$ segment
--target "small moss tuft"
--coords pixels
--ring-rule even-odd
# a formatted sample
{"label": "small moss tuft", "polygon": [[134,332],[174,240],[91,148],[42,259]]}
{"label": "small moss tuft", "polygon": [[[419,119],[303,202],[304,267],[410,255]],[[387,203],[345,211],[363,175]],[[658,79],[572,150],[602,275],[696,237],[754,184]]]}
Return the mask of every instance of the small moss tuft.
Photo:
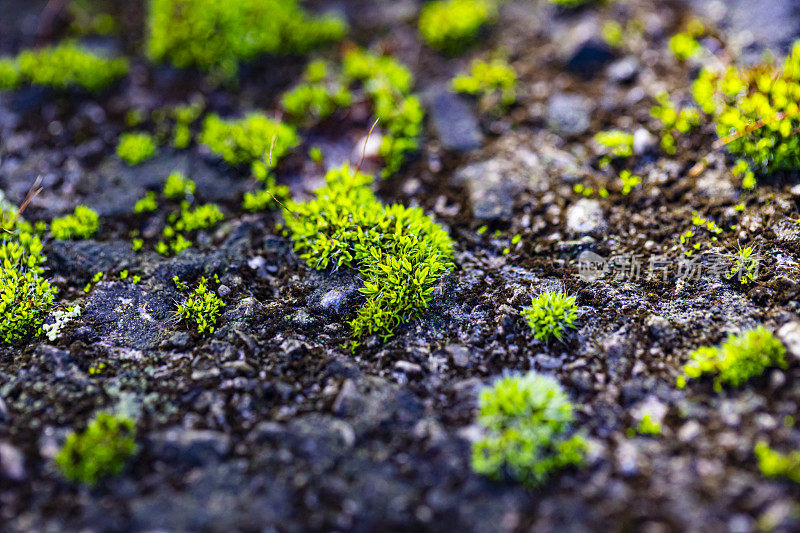
{"label": "small moss tuft", "polygon": [[76,207],[73,213],[53,220],[51,224],[51,233],[55,239],[61,240],[84,239],[89,239],[96,233],[99,227],[99,217],[97,212],[88,207],[81,205]]}
{"label": "small moss tuft", "polygon": [[484,26],[493,23],[497,16],[496,0],[435,0],[424,5],[420,14],[418,25],[420,35],[429,46],[448,53],[455,53],[462,50],[476,39],[478,31]]}
{"label": "small moss tuft", "polygon": [[82,433],[71,433],[56,457],[56,462],[66,478],[92,485],[102,478],[119,474],[124,467],[127,460],[137,452],[135,440],[135,422],[128,417],[99,412]]}
{"label": "small moss tuft", "polygon": [[151,135],[143,132],[125,133],[120,135],[116,153],[125,163],[131,166],[138,164],[152,157],[157,151],[155,140]]}
{"label": "small moss tuft", "polygon": [[532,299],[531,307],[525,307],[521,313],[533,331],[536,339],[547,341],[554,337],[560,340],[566,329],[574,328],[574,322],[577,317],[576,302],[576,297],[559,292],[545,292]]}
{"label": "small moss tuft", "polygon": [[529,486],[541,485],[556,471],[568,466],[582,464],[587,448],[587,443],[581,435],[569,436],[569,427],[574,418],[572,405],[562,387],[554,378],[532,372],[521,376],[506,376],[495,381],[493,385],[482,390],[479,397],[480,409],[478,421],[486,430],[488,435],[475,442],[472,449],[472,469],[478,473],[500,480],[507,475]]}
{"label": "small moss tuft", "polygon": [[800,451],[792,450],[788,454],[784,454],[771,448],[767,442],[763,441],[758,441],[754,448],[754,453],[757,459],[759,468],[761,472],[765,477],[772,478],[778,478],[783,477],[800,484]]}
{"label": "small moss tuft", "polygon": [[753,377],[761,375],[766,368],[774,366],[786,369],[787,363],[784,357],[785,349],[782,343],[769,331],[762,326],[755,329],[747,331],[738,336],[732,334],[718,347],[701,347],[692,353],[690,362],[683,366],[684,374],[677,379],[679,388],[685,387],[686,379],[697,379],[707,374],[714,374],[714,389],[720,391],[722,384],[737,387]]}
{"label": "small moss tuft", "polygon": [[[197,286],[190,296],[185,299],[178,307],[175,315],[181,320],[185,320],[194,326],[199,334],[206,332],[213,333],[222,308],[226,305],[217,295],[208,290],[206,277],[202,277]],[[186,288],[185,284],[181,283],[176,276],[174,280],[178,288]]]}
{"label": "small moss tuft", "polygon": [[469,73],[456,76],[451,83],[452,89],[456,92],[480,96],[483,109],[489,109],[508,106],[514,103],[516,99],[515,89],[517,77],[516,70],[504,59],[494,59],[488,62],[480,60],[474,60],[471,64]]}

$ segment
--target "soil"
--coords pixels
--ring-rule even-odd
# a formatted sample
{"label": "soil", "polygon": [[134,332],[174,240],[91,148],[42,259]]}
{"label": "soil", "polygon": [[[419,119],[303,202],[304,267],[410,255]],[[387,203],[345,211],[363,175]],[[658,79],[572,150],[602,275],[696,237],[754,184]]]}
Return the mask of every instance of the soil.
{"label": "soil", "polygon": [[[233,116],[255,109],[276,112],[280,95],[300,77],[307,57],[265,57],[243,66],[237,86],[211,86],[200,72],[149,64],[140,54],[144,13],[132,3],[104,3],[121,21],[119,34],[88,41],[132,57],[131,75],[99,95],[28,88],[0,94],[0,190],[19,204],[37,175],[45,188],[24,213],[31,220],[50,220],[84,203],[101,213],[101,229],[93,241],[48,241],[46,271],[58,288],[58,307],[79,303],[84,311],[51,343],[44,336],[19,346],[0,346],[0,527],[5,530],[488,531],[554,530],[739,531],[800,528],[797,484],[762,477],[752,450],[761,438],[783,452],[799,447],[800,431],[785,422],[800,402],[800,344],[786,340],[790,367],[773,370],[739,388],[715,392],[709,380],[676,389],[675,380],[693,350],[759,324],[782,331],[799,321],[800,185],[797,172],[761,178],[754,192],[742,194],[728,153],[712,148],[716,133],[709,122],[679,139],[674,157],[658,149],[658,123],[649,114],[656,93],[666,89],[676,103],[691,104],[691,83],[704,59],[677,62],[666,43],[696,11],[709,25],[705,46],[727,62],[745,52],[785,54],[791,41],[767,28],[800,24],[800,13],[787,2],[696,2],[627,0],[570,11],[532,0],[508,1],[500,10],[500,21],[463,54],[447,57],[424,46],[416,34],[414,1],[309,2],[315,10],[335,9],[349,17],[352,42],[391,53],[410,67],[429,113],[420,151],[395,175],[375,186],[381,201],[421,206],[448,230],[455,241],[455,269],[441,280],[430,308],[419,321],[402,326],[389,341],[371,337],[351,352],[348,321],[361,301],[356,273],[313,271],[294,254],[279,211],[249,214],[241,209],[241,194],[258,186],[243,168],[229,168],[197,144],[179,152],[163,146],[153,160],[128,168],[113,154],[129,109],[149,112],[203,95],[208,111]],[[477,391],[499,375],[533,370],[558,377],[577,407],[576,427],[590,440],[587,466],[562,472],[540,489],[526,489],[514,480],[492,481],[470,471],[470,443],[481,431],[476,422]],[[66,437],[103,408],[136,416],[138,452],[121,475],[89,487],[63,479],[52,459]],[[227,221],[198,237],[194,247],[168,259],[151,252],[168,207],[148,216],[132,214],[133,203],[178,169],[197,182],[197,199],[220,204]],[[303,199],[321,184],[325,166],[310,163],[307,149],[320,145],[329,167],[357,157],[373,118],[363,103],[301,133],[304,143],[278,167],[278,180]],[[450,77],[502,47],[519,74],[517,103],[503,113],[482,112],[475,100],[441,95]],[[45,1],[5,0],[0,20],[0,55],[61,38],[70,30],[63,13],[42,24]],[[175,275],[188,283],[218,273],[226,305],[215,333],[199,336],[175,320]],[[560,342],[538,342],[519,313],[533,296],[557,286],[578,296],[579,326]],[[755,245],[760,259],[757,280],[744,285],[708,268],[712,259]],[[601,169],[594,133],[612,128],[637,133],[636,156]],[[614,271],[590,280],[580,271],[589,251],[605,259],[637,257],[643,275]],[[469,114],[480,146],[463,149],[443,127],[452,111]],[[619,49],[603,45],[600,28],[609,20],[641,22]],[[661,436],[630,434],[642,409],[663,415]],[[564,125],[552,116],[551,97],[566,94],[584,96],[585,108],[571,106]],[[643,178],[640,186],[622,196],[618,174],[624,168]],[[695,211],[723,229],[715,236],[691,222]],[[573,185],[609,189],[609,197],[574,193]],[[702,248],[694,253],[679,237],[691,228]],[[132,229],[145,236],[144,252],[130,250]],[[646,277],[655,259],[669,266],[665,275]],[[137,285],[118,279],[124,269],[143,278]],[[83,288],[98,271],[106,274],[87,294]],[[380,170],[379,160],[367,159],[365,170]],[[584,122],[589,125],[565,135],[563,128]],[[323,55],[339,57],[338,46]]]}

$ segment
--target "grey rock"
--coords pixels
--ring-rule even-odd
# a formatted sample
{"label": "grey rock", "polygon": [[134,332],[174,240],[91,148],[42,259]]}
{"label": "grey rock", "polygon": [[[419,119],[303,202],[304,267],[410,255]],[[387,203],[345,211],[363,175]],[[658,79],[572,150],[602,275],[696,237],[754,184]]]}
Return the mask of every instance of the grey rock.
{"label": "grey rock", "polygon": [[639,63],[636,57],[632,56],[628,56],[612,63],[607,67],[606,72],[609,80],[619,84],[624,84],[631,83],[637,77],[640,67]]}
{"label": "grey rock", "polygon": [[582,198],[568,208],[566,215],[566,224],[568,229],[575,234],[594,234],[602,232],[606,226],[602,208],[598,200]]}
{"label": "grey rock", "polygon": [[82,241],[62,241],[54,240],[47,245],[46,252],[48,259],[48,263],[53,272],[61,275],[68,279],[88,280],[98,272],[115,272],[123,270],[135,270],[141,261],[132,250],[129,242],[121,241],[115,241],[97,242],[92,240]]}
{"label": "grey rock", "polygon": [[780,327],[777,332],[777,336],[785,346],[787,353],[797,360],[800,360],[800,322],[796,321],[791,321]]}
{"label": "grey rock", "polygon": [[308,299],[308,305],[312,312],[322,312],[336,316],[348,314],[362,299],[359,289],[363,286],[360,280],[357,269],[341,269],[325,276]]}
{"label": "grey rock", "polygon": [[587,132],[590,126],[590,120],[591,102],[583,96],[575,94],[558,93],[552,96],[549,101],[548,108],[548,126],[551,131],[564,138],[571,138],[579,136]]}
{"label": "grey rock", "polygon": [[467,346],[459,345],[449,345],[445,347],[445,351],[449,353],[452,358],[454,365],[460,367],[464,367],[468,366],[469,362],[469,349]]}
{"label": "grey rock", "polygon": [[6,442],[0,442],[0,478],[4,478],[18,482],[26,478],[26,473],[23,453],[17,448]]}
{"label": "grey rock", "polygon": [[174,427],[161,432],[155,433],[150,437],[150,449],[154,456],[166,462],[176,462],[191,466],[199,466],[223,458],[228,452],[230,448],[230,437],[224,433],[208,430],[197,430]]}
{"label": "grey rock", "polygon": [[584,78],[589,79],[601,72],[604,67],[615,59],[615,55],[608,45],[600,41],[594,39],[590,39],[580,44],[575,50],[567,62],[566,67],[568,70]]}
{"label": "grey rock", "polygon": [[483,140],[478,121],[472,108],[463,97],[453,93],[447,88],[438,88],[430,100],[429,110],[433,126],[442,145],[445,149],[462,152],[473,150],[479,148]]}
{"label": "grey rock", "polygon": [[640,155],[645,153],[654,148],[655,148],[657,141],[656,137],[652,135],[649,131],[643,128],[638,128],[633,135],[633,150],[636,155]]}

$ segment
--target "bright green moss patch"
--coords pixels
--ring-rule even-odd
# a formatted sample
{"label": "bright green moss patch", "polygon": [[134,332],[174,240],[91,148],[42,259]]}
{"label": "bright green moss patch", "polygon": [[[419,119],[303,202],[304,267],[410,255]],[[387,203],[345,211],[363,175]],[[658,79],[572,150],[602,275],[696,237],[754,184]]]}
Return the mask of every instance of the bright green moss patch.
{"label": "bright green moss patch", "polygon": [[294,127],[273,120],[260,113],[252,113],[241,119],[224,120],[214,114],[206,117],[199,140],[204,145],[230,165],[249,164],[254,175],[260,179],[266,179],[268,172],[282,157],[299,144],[299,138]]}
{"label": "bright green moss patch", "polygon": [[644,435],[659,435],[662,433],[662,429],[661,424],[654,419],[653,415],[646,413],[641,417],[638,423],[636,430],[637,433]]}
{"label": "bright green moss patch", "polygon": [[782,69],[767,64],[749,68],[739,69],[732,67],[719,71],[704,69],[693,84],[693,95],[701,109],[713,119],[718,134],[730,152],[742,158],[734,169],[734,173],[742,177],[743,188],[753,188],[756,183],[756,175],[800,168],[800,136],[796,133],[800,123],[800,40],[794,46]]}
{"label": "bright green moss patch", "polygon": [[285,200],[289,194],[289,188],[284,185],[276,185],[274,178],[270,175],[265,182],[265,188],[254,192],[249,192],[244,194],[242,205],[243,209],[252,212],[257,212],[277,208],[276,198]]}
{"label": "bright green moss patch", "polygon": [[753,330],[747,331],[738,336],[732,335],[718,347],[701,347],[692,353],[690,362],[683,366],[684,375],[679,376],[677,384],[679,388],[684,388],[687,379],[698,379],[707,374],[714,375],[714,387],[718,392],[723,384],[737,387],[753,377],[761,375],[766,368],[773,367],[786,368],[787,363],[784,357],[785,349],[781,342],[769,331],[762,326]]}
{"label": "bright green moss patch", "polygon": [[786,478],[800,484],[800,451],[793,450],[786,454],[782,453],[771,448],[767,442],[763,441],[758,441],[754,448],[754,453],[757,459],[759,468],[761,472],[765,477],[772,478]]}
{"label": "bright green moss patch", "polygon": [[480,409],[478,421],[485,428],[487,435],[474,443],[472,450],[472,469],[478,473],[498,479],[508,476],[530,486],[542,485],[554,472],[568,466],[582,464],[587,448],[586,440],[580,435],[570,435],[569,427],[574,418],[573,406],[558,381],[550,377],[531,372],[521,376],[506,376],[495,381],[493,385],[482,390],[479,399]]}
{"label": "bright green moss patch", "polygon": [[497,16],[496,0],[435,0],[424,5],[420,14],[418,25],[420,35],[429,46],[450,53],[455,53],[461,50],[474,41],[480,28],[494,22]]}
{"label": "bright green moss patch", "polygon": [[[43,275],[41,265],[44,261],[41,242],[38,236],[34,235],[22,224],[18,222],[14,234],[4,236],[0,246],[0,341],[7,343],[17,342],[31,335],[41,334],[41,327],[51,308],[56,290]],[[4,227],[8,228],[9,224],[4,223]]]}
{"label": "bright green moss patch", "polygon": [[757,276],[759,263],[757,257],[754,256],[754,249],[749,246],[741,248],[730,257],[731,267],[727,277],[730,279],[736,278],[743,285],[754,282]]}
{"label": "bright green moss patch", "polygon": [[391,175],[400,168],[408,154],[418,149],[424,115],[424,109],[418,97],[410,93],[413,85],[413,78],[409,69],[389,56],[380,56],[358,49],[347,51],[343,61],[343,73],[347,80],[361,82],[362,88],[373,104],[375,116],[379,118],[381,126],[385,131],[379,150],[380,155],[385,159],[384,177]]}
{"label": "bright green moss patch", "polygon": [[339,40],[346,34],[347,26],[343,20],[331,16],[312,17],[300,8],[295,0],[240,0],[229,2],[218,0],[149,0],[147,54],[154,61],[168,61],[180,68],[195,66],[213,73],[220,78],[231,78],[237,73],[239,63],[266,53],[303,53],[322,43]]}
{"label": "bright green moss patch", "polygon": [[479,96],[485,109],[508,106],[514,103],[516,99],[515,89],[517,77],[516,70],[504,59],[495,59],[488,62],[480,60],[476,60],[471,63],[469,73],[457,75],[451,82],[452,89],[456,92]]}
{"label": "bright green moss patch", "polygon": [[56,462],[66,478],[92,485],[102,478],[117,475],[122,471],[128,459],[136,453],[137,447],[135,440],[135,422],[127,417],[102,412],[97,414],[82,433],[71,433],[56,457]]}
{"label": "bright green moss patch", "polygon": [[141,132],[135,133],[124,133],[120,135],[116,153],[125,163],[131,166],[138,164],[154,156],[157,150],[155,139],[149,134]]}
{"label": "bright green moss patch", "polygon": [[[176,315],[179,319],[187,322],[195,328],[197,332],[201,334],[207,331],[212,334],[222,309],[226,304],[215,294],[208,289],[206,277],[202,277],[195,289],[183,302],[178,305]],[[176,276],[174,280],[178,288],[186,289],[186,285],[181,283]]]}
{"label": "bright green moss patch", "polygon": [[610,130],[597,133],[593,139],[603,148],[608,157],[615,158],[625,158],[633,156],[633,135],[619,130]]}
{"label": "bright green moss patch", "polygon": [[84,239],[89,239],[96,233],[99,227],[99,217],[97,213],[90,208],[81,205],[76,207],[73,214],[54,219],[51,223],[51,233],[55,239],[61,240]]}
{"label": "bright green moss patch", "polygon": [[107,59],[73,42],[68,41],[57,45],[38,49],[24,50],[14,58],[0,59],[0,89],[13,89],[24,83],[48,86],[60,89],[80,87],[93,92],[101,90],[128,73],[129,65],[125,58]]}
{"label": "bright green moss patch", "polygon": [[533,330],[535,338],[547,341],[554,337],[560,339],[566,330],[575,327],[574,322],[577,317],[576,297],[559,292],[545,292],[532,299],[531,307],[524,308],[521,314]]}
{"label": "bright green moss patch", "polygon": [[373,177],[362,173],[355,174],[346,164],[327,173],[325,186],[317,191],[314,199],[304,203],[289,202],[286,207],[297,216],[286,214],[285,220],[297,250],[309,266],[316,269],[347,266],[358,269],[365,286],[360,290],[367,300],[351,322],[354,337],[376,334],[388,339],[399,325],[417,319],[430,303],[435,284],[441,275],[451,267],[452,242],[444,229],[424,214],[420,208],[409,208],[397,204],[384,207],[369,189]]}
{"label": "bright green moss patch", "polygon": [[196,187],[194,182],[181,173],[176,171],[171,173],[166,180],[163,189],[163,196],[170,199],[183,199],[186,197],[194,194]]}
{"label": "bright green moss patch", "polygon": [[352,99],[352,94],[328,62],[318,60],[310,63],[305,72],[303,82],[283,95],[281,99],[281,106],[295,121],[317,121],[325,119],[338,109],[350,106]]}

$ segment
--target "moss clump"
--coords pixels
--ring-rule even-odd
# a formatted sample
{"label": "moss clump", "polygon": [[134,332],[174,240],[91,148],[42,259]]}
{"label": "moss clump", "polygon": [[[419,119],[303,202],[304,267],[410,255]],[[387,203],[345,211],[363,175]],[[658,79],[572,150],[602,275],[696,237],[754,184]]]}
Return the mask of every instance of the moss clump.
{"label": "moss clump", "polygon": [[289,192],[289,188],[285,185],[276,185],[274,178],[270,176],[266,179],[265,188],[254,192],[248,192],[244,194],[242,205],[243,209],[253,212],[263,211],[276,208],[277,204],[274,198],[284,199],[288,198]]}
{"label": "moss clump", "polygon": [[163,189],[163,196],[170,199],[183,199],[194,194],[196,187],[194,182],[178,171],[170,173],[166,180]]}
{"label": "moss clump", "polygon": [[127,460],[137,452],[135,440],[135,422],[127,417],[102,412],[97,414],[82,433],[71,433],[56,457],[56,462],[66,478],[92,485],[102,478],[119,474],[124,467]]}
{"label": "moss clump", "polygon": [[788,454],[784,454],[771,448],[767,442],[763,441],[758,441],[754,448],[754,453],[757,459],[759,468],[761,472],[765,477],[772,478],[778,478],[783,477],[800,484],[800,451],[792,450]]}
{"label": "moss clump", "polygon": [[754,282],[757,276],[759,263],[757,257],[754,256],[754,249],[749,246],[740,249],[729,258],[732,264],[729,272],[727,275],[727,279],[737,278],[742,286]]}
{"label": "moss clump", "polygon": [[252,173],[259,179],[266,179],[269,171],[282,157],[299,144],[299,140],[295,127],[272,120],[260,113],[252,113],[241,119],[223,120],[217,115],[213,114],[206,117],[199,140],[204,145],[230,165],[250,164]]}
{"label": "moss clump", "polygon": [[517,77],[516,71],[505,59],[494,59],[488,62],[480,60],[474,60],[471,64],[469,73],[456,76],[451,83],[452,90],[456,92],[480,96],[483,109],[488,109],[508,106],[514,103],[516,99],[515,89]]}
{"label": "moss clump", "polygon": [[358,268],[365,286],[360,290],[367,300],[350,323],[355,338],[373,334],[388,338],[402,324],[418,318],[430,303],[435,284],[441,275],[451,267],[452,242],[444,229],[424,214],[420,208],[409,208],[399,205],[383,206],[369,189],[373,176],[354,172],[346,164],[327,173],[325,186],[318,190],[314,199],[304,203],[289,202],[286,207],[297,216],[285,216],[286,225],[291,234],[296,249],[309,266],[316,269],[344,266]]}
{"label": "moss clump", "polygon": [[413,77],[407,67],[388,56],[380,56],[358,49],[347,51],[343,61],[343,73],[347,80],[360,81],[363,89],[373,103],[374,113],[381,121],[381,126],[386,132],[382,139],[379,152],[386,162],[382,174],[385,178],[400,169],[408,154],[418,149],[424,114],[424,109],[418,97],[410,93],[413,85]]}
{"label": "moss clump", "polygon": [[577,317],[576,298],[561,292],[545,292],[532,299],[531,307],[525,307],[521,313],[533,331],[536,339],[547,341],[554,337],[560,339],[566,329],[574,328],[574,322]]}
{"label": "moss clump", "polygon": [[661,140],[661,146],[667,154],[674,155],[676,152],[675,146],[677,137],[681,134],[687,133],[700,124],[700,114],[699,110],[693,107],[684,107],[677,109],[670,99],[668,93],[662,92],[656,96],[657,105],[652,107],[650,113],[652,117],[658,119],[662,124],[660,136]]}
{"label": "moss clump", "polygon": [[679,388],[684,388],[687,379],[698,379],[704,375],[714,374],[714,389],[718,392],[723,384],[737,387],[753,377],[761,375],[766,368],[774,366],[786,369],[787,363],[784,357],[785,349],[781,342],[769,331],[762,326],[737,336],[732,334],[718,347],[701,347],[692,353],[690,362],[683,366],[684,375],[679,376],[677,384]]}
{"label": "moss clump", "polygon": [[[56,289],[52,287],[47,279],[42,277],[43,271],[41,267],[45,259],[42,253],[42,245],[39,237],[31,233],[29,224],[16,220],[14,234],[5,236],[0,244],[0,341],[7,343],[17,342],[28,336],[40,334],[42,325],[51,310]],[[4,216],[3,227],[9,228],[11,224],[6,221]]]}
{"label": "moss clump", "polygon": [[643,435],[660,435],[662,432],[662,427],[660,423],[656,421],[651,413],[644,413],[638,423],[636,432]]}
{"label": "moss clump", "polygon": [[135,133],[125,133],[120,135],[116,153],[124,162],[130,166],[138,164],[152,157],[156,153],[157,149],[155,139],[149,134],[141,132]]}
{"label": "moss clump", "polygon": [[494,22],[497,16],[496,0],[435,0],[424,5],[420,14],[418,25],[420,35],[429,46],[448,53],[455,53],[461,50],[474,41],[480,28]]}
{"label": "moss clump", "polygon": [[25,83],[47,86],[62,89],[81,87],[92,92],[99,91],[127,74],[129,67],[129,62],[125,58],[108,59],[96,54],[73,42],[69,41],[57,45],[34,50],[24,50],[14,58],[0,58],[0,89],[13,89]]}
{"label": "moss clump", "polygon": [[52,220],[50,231],[54,238],[59,240],[88,239],[92,237],[97,231],[99,227],[99,215],[93,210],[85,206],[81,205],[76,207],[72,214]]}
{"label": "moss clump", "polygon": [[348,107],[352,100],[352,94],[340,78],[333,72],[330,63],[323,61],[313,61],[308,66],[304,75],[304,82],[284,94],[281,99],[281,106],[294,120],[314,122],[325,119],[338,109]]}
{"label": "moss clump", "polygon": [[800,42],[797,40],[781,71],[774,65],[766,64],[744,69],[729,68],[722,70],[703,69],[693,84],[694,98],[703,111],[711,116],[721,139],[725,141],[727,149],[733,154],[741,158],[734,168],[734,174],[742,176],[744,188],[753,188],[756,183],[756,174],[768,174],[783,170],[800,169],[800,138],[797,134],[800,121]]}
{"label": "moss clump", "polygon": [[569,436],[569,427],[574,418],[573,406],[558,381],[550,377],[531,372],[522,376],[507,376],[496,380],[493,385],[482,390],[479,397],[480,409],[478,421],[489,433],[472,445],[472,469],[478,473],[500,480],[507,475],[529,486],[535,486],[543,483],[556,471],[570,465],[581,465],[588,447],[585,439],[579,435]]}
{"label": "moss clump", "polygon": [[168,61],[180,68],[196,66],[221,78],[230,78],[236,75],[239,63],[266,53],[303,53],[322,43],[339,40],[346,34],[347,26],[343,20],[332,16],[311,17],[297,5],[296,0],[239,0],[232,2],[217,0],[150,0],[147,24],[147,54],[154,61]]}
{"label": "moss clump", "polygon": [[633,156],[633,143],[634,139],[633,135],[619,130],[610,130],[597,133],[593,139],[601,146],[606,154],[605,159],[614,158],[627,158]]}
{"label": "moss clump", "polygon": [[[208,290],[206,277],[200,279],[197,288],[178,306],[176,313],[177,318],[188,322],[194,326],[198,333],[202,334],[206,331],[213,333],[222,308],[226,305],[217,295]],[[174,281],[179,288],[185,289],[186,285],[182,283],[175,276]]]}

